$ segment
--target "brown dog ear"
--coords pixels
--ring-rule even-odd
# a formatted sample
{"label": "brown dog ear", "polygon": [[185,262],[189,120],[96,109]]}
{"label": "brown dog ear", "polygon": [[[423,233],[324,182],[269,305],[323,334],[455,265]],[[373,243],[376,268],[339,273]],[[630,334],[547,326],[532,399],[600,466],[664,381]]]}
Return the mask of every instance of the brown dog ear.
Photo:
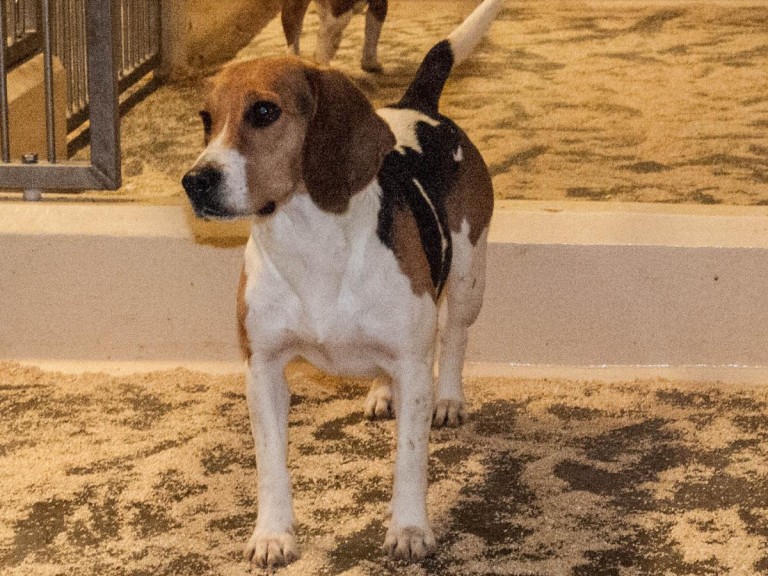
{"label": "brown dog ear", "polygon": [[312,199],[321,209],[339,214],[346,210],[351,196],[373,180],[381,166],[384,156],[394,147],[395,138],[388,126],[376,113],[365,95],[343,74],[334,70],[311,68],[306,71],[315,98],[313,115],[310,120],[304,143],[303,178]]}

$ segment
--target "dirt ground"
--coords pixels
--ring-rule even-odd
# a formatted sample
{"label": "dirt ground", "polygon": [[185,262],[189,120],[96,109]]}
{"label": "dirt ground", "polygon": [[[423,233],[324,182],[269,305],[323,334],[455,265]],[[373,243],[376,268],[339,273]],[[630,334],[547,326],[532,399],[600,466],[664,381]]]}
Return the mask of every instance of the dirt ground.
{"label": "dirt ground", "polygon": [[[433,559],[409,567],[386,559],[379,550],[386,531],[394,454],[393,421],[367,422],[362,413],[367,383],[298,371],[289,377],[293,392],[289,436],[289,466],[293,481],[300,560],[275,573],[286,576],[474,576],[752,576],[768,573],[768,389],[763,385],[746,386],[648,380],[620,383],[473,377],[466,382],[470,419],[462,428],[435,430],[430,437],[429,514],[441,548]],[[256,518],[256,470],[242,375],[214,376],[184,370],[120,377],[97,374],[63,375],[0,361],[0,493],[0,573],[9,576],[231,576],[266,573],[249,567],[241,555]]]}
{"label": "dirt ground", "polygon": [[[487,38],[471,59],[454,71],[443,96],[442,111],[456,120],[476,142],[492,171],[497,198],[541,200],[582,200],[757,205],[768,204],[768,1],[736,0],[727,2],[655,1],[555,1],[510,0]],[[197,115],[201,100],[197,81],[163,86],[128,113],[123,124],[125,183],[118,195],[156,202],[182,201],[179,179],[202,149],[202,131]],[[385,74],[366,74],[358,68],[364,19],[358,16],[349,27],[333,65],[350,74],[378,107],[398,99],[427,49],[447,34],[476,4],[465,0],[392,0],[380,47]],[[283,55],[286,45],[276,18],[237,57],[241,58]],[[306,19],[304,45],[311,55],[318,18],[311,12]]]}

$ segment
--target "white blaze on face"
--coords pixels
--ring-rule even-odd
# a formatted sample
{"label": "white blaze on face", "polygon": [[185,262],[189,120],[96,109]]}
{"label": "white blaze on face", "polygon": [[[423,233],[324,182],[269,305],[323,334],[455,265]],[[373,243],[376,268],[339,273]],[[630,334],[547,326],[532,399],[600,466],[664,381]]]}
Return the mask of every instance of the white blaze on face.
{"label": "white blaze on face", "polygon": [[208,145],[198,158],[195,165],[199,167],[209,165],[216,167],[221,170],[222,178],[218,193],[222,202],[228,209],[238,212],[245,212],[250,208],[246,172],[246,159],[237,149],[229,145],[227,137],[229,118],[220,132]]}

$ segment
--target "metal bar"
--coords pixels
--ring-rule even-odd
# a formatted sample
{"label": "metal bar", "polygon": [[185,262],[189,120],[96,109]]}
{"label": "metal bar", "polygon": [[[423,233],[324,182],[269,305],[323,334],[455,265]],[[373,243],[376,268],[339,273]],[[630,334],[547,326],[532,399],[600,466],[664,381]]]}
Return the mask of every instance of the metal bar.
{"label": "metal bar", "polygon": [[148,59],[152,53],[152,44],[151,40],[152,36],[151,13],[150,0],[143,0],[144,12],[143,34],[144,40],[144,60]]}
{"label": "metal bar", "polygon": [[119,187],[119,179],[116,183],[114,174],[104,172],[97,167],[87,163],[79,162],[68,162],[55,164],[43,163],[31,165],[26,165],[18,163],[8,164],[0,164],[0,180],[3,188],[18,189],[51,188],[66,190],[101,189],[114,189]]}
{"label": "metal bar", "polygon": [[79,90],[80,98],[79,102],[82,109],[86,108],[89,102],[88,83],[88,74],[87,57],[88,51],[85,43],[81,40],[87,36],[86,29],[86,3],[82,0],[76,0],[76,7],[78,23],[77,36],[81,41],[77,43],[78,49],[77,55]]}
{"label": "metal bar", "polygon": [[81,3],[77,0],[70,0],[70,8],[72,32],[70,37],[70,41],[72,48],[72,60],[71,65],[74,77],[74,88],[76,97],[73,101],[73,111],[84,108],[86,101],[84,85],[85,85],[84,72],[85,55],[83,52],[85,45],[82,41],[84,36],[81,18]]}
{"label": "metal bar", "polygon": [[135,50],[134,35],[130,32],[134,27],[134,6],[130,0],[124,0],[125,17],[122,23],[122,28],[121,32],[127,40],[128,49],[123,62],[123,69],[127,69],[130,68],[135,60]]}
{"label": "metal bar", "polygon": [[136,29],[136,8],[134,0],[127,0],[126,4],[129,9],[129,18],[123,29],[123,33],[129,38],[130,47],[129,58],[126,68],[134,67],[137,60]]}
{"label": "metal bar", "polygon": [[0,38],[2,42],[0,46],[0,146],[2,146],[2,161],[6,163],[10,161],[8,95],[7,79],[6,58],[7,31],[6,28],[6,13],[4,0],[0,0]]}
{"label": "metal bar", "polygon": [[12,0],[12,4],[9,6],[10,10],[9,25],[11,29],[11,45],[19,38],[18,29],[18,23],[19,13],[18,4],[19,4],[18,0]]}
{"label": "metal bar", "polygon": [[76,93],[74,72],[72,63],[73,61],[73,53],[72,44],[70,37],[72,33],[71,20],[70,0],[60,0],[61,8],[59,13],[60,19],[60,23],[58,27],[61,33],[61,50],[59,54],[62,59],[67,70],[67,118],[71,117],[75,112]]}
{"label": "metal bar", "polygon": [[70,89],[70,96],[68,104],[68,111],[70,115],[75,113],[82,107],[81,100],[81,81],[80,83],[81,69],[79,55],[83,42],[76,40],[81,38],[78,22],[78,8],[74,0],[65,0],[65,17],[66,21],[65,30],[65,43],[68,62],[69,76],[68,82]]}
{"label": "metal bar", "polygon": [[44,76],[46,107],[46,130],[48,161],[52,163],[56,163],[55,128],[54,103],[53,68],[52,35],[51,18],[51,11],[50,0],[42,0],[43,12],[42,21],[44,44],[43,48],[44,58]]}
{"label": "metal bar", "polygon": [[108,176],[110,189],[119,188],[121,181],[120,129],[119,122],[119,97],[117,77],[117,55],[115,39],[119,37],[119,9],[118,0],[86,0],[86,27],[89,99],[90,105],[91,161],[95,169],[101,174]]}
{"label": "metal bar", "polygon": [[130,59],[129,66],[133,68],[138,60],[137,31],[137,26],[136,15],[137,17],[136,2],[133,0],[128,0],[127,4],[130,8],[130,18],[128,22],[128,27],[124,31],[130,39],[131,47]]}
{"label": "metal bar", "polygon": [[136,64],[138,65],[146,59],[148,52],[146,41],[148,33],[148,28],[146,14],[146,0],[138,0],[139,7],[138,12],[139,15],[137,19],[137,30],[139,50],[139,60]]}
{"label": "metal bar", "polygon": [[122,76],[127,64],[130,60],[130,35],[123,32],[129,27],[127,24],[129,17],[129,8],[124,0],[121,0],[120,5],[120,24],[121,51],[120,56],[120,73]]}

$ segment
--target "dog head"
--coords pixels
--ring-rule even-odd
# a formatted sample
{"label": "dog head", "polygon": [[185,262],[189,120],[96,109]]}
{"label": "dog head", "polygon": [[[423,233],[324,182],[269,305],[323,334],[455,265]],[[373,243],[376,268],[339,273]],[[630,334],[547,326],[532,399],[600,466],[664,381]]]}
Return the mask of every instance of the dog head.
{"label": "dog head", "polygon": [[394,146],[394,136],[359,89],[340,72],[316,67],[295,58],[256,60],[228,65],[211,81],[201,117],[205,134],[206,148],[181,181],[198,217],[220,219],[270,215],[295,193],[308,193],[320,209],[336,213],[345,212],[351,196],[371,182],[378,172],[384,157]]}

